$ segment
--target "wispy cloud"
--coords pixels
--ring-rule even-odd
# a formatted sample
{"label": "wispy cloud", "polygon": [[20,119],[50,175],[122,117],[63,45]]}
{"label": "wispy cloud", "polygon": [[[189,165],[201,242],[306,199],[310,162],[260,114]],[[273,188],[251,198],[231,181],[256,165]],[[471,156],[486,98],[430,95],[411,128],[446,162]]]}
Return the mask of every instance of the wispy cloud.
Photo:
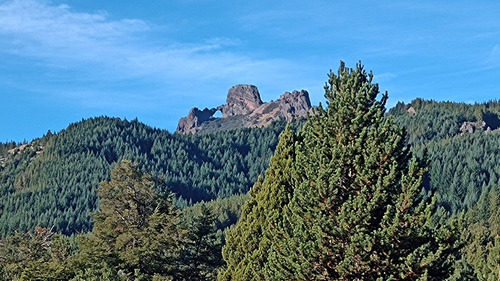
{"label": "wispy cloud", "polygon": [[13,0],[0,5],[0,33],[2,37],[3,52],[9,52],[13,54],[76,60],[97,60],[113,51],[119,51],[120,55],[125,49],[119,45],[132,43],[135,34],[147,31],[148,27],[144,21],[127,19],[116,21],[111,21],[104,12],[94,14],[73,12],[68,5],[51,6],[49,3],[30,0]]}
{"label": "wispy cloud", "polygon": [[491,66],[498,67],[498,63],[500,62],[500,46],[499,44],[495,44],[491,50],[488,57],[487,62],[488,65]]}
{"label": "wispy cloud", "polygon": [[[54,5],[50,2],[30,0],[13,0],[0,4],[0,55],[35,59],[48,67],[85,73],[80,79],[103,81],[110,81],[124,79],[156,79],[154,83],[182,83],[184,79],[196,80],[236,77],[244,81],[257,81],[272,78],[279,79],[279,75],[292,67],[289,62],[281,59],[254,58],[248,55],[243,55],[233,51],[244,44],[239,39],[227,38],[199,38],[200,42],[188,43],[172,38],[160,41],[153,39],[158,36],[156,27],[145,21],[138,19],[115,19],[105,12],[85,13],[79,12],[67,5]],[[71,98],[82,96],[74,94]],[[80,93],[89,93],[86,89]]]}
{"label": "wispy cloud", "polygon": [[374,77],[377,83],[383,83],[391,80],[397,77],[397,75],[393,73],[387,72],[388,73],[383,73],[375,75],[375,77]]}

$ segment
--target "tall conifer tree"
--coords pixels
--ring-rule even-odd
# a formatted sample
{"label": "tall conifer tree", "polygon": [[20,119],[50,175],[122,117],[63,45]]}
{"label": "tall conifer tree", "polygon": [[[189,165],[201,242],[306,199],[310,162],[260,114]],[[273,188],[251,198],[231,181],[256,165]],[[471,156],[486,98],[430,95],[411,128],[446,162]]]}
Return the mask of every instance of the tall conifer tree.
{"label": "tall conifer tree", "polygon": [[118,277],[122,280],[150,280],[154,278],[178,276],[178,269],[180,262],[180,253],[184,232],[177,227],[179,223],[179,215],[172,202],[172,195],[169,191],[162,193],[158,192],[156,188],[158,183],[151,175],[143,173],[137,169],[137,165],[127,160],[123,160],[111,172],[112,179],[101,183],[98,193],[100,200],[100,210],[94,214],[94,229],[89,235],[81,238],[79,262],[84,270],[78,273],[78,280],[88,280],[94,278],[106,279],[108,275]]}
{"label": "tall conifer tree", "polygon": [[[279,280],[444,280],[449,274],[456,248],[456,231],[450,226],[433,225],[431,217],[435,205],[431,196],[424,196],[422,183],[426,172],[423,162],[411,157],[404,130],[399,128],[385,115],[386,93],[378,101],[379,89],[377,84],[372,83],[373,75],[365,71],[360,63],[353,69],[346,68],[342,62],[337,75],[330,71],[329,79],[325,87],[326,109],[319,107],[300,131],[291,156],[278,151],[273,158],[289,164],[284,172],[293,171],[284,183],[274,180],[290,200],[267,209],[258,207],[264,205],[256,194],[280,194],[270,192],[270,184],[256,183],[252,198],[245,208],[242,218],[229,238],[224,256],[232,272],[246,271],[246,276],[224,274],[225,280],[250,280],[253,272],[254,279]],[[269,169],[280,169],[272,164]],[[269,217],[275,218],[271,225]]]}
{"label": "tall conifer tree", "polygon": [[250,192],[250,198],[244,206],[240,220],[234,229],[228,233],[223,251],[223,255],[228,267],[219,274],[219,280],[268,280],[264,269],[268,261],[268,252],[271,245],[269,234],[278,227],[277,223],[281,221],[283,207],[290,201],[293,194],[293,166],[295,159],[295,145],[296,137],[292,127],[288,126],[281,135],[275,154],[271,159],[269,168],[266,172],[264,181],[260,177]]}
{"label": "tall conifer tree", "polygon": [[393,121],[385,116],[386,92],[378,101],[379,85],[372,83],[373,74],[365,71],[360,63],[353,69],[346,68],[342,62],[337,75],[331,72],[325,90],[327,101],[327,110],[320,109],[310,118],[300,134],[303,140],[298,146],[296,168],[300,181],[289,208],[293,216],[291,220],[293,231],[295,249],[289,255],[300,255],[295,260],[300,271],[294,273],[297,277],[321,280],[442,280],[449,274],[450,254],[454,251],[455,233],[447,228],[431,226],[431,216],[434,205],[430,198],[422,195],[422,182],[426,171],[421,161],[411,157],[404,130],[394,125]]}

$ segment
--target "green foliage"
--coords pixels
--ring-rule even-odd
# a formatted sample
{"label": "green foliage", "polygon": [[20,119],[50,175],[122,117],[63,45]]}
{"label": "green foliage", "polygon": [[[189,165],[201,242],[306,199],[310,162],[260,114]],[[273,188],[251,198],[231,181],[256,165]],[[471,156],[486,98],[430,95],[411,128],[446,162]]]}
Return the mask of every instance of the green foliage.
{"label": "green foliage", "polygon": [[223,251],[223,255],[228,267],[220,273],[219,280],[267,280],[275,276],[269,276],[266,267],[271,246],[271,236],[282,220],[282,209],[289,201],[293,193],[293,185],[291,176],[295,150],[295,135],[292,128],[288,127],[281,135],[275,154],[271,159],[270,166],[266,172],[265,179],[259,179],[250,192],[250,197],[242,209],[242,215],[235,228],[228,233],[226,244]]}
{"label": "green foliage", "polygon": [[460,135],[453,138],[428,142],[425,147],[419,147],[414,151],[418,155],[423,155],[424,151],[428,155],[430,174],[428,184],[430,188],[437,190],[438,200],[438,204],[444,207],[451,213],[457,213],[470,208],[476,205],[483,192],[499,184],[500,174],[500,167],[497,160],[500,155],[500,136],[499,132],[495,131],[488,134],[482,132]]}
{"label": "green foliage", "polygon": [[437,102],[432,100],[428,101],[420,99],[416,99],[407,105],[401,102],[389,111],[389,115],[393,116],[396,124],[401,127],[406,128],[409,134],[409,141],[414,145],[422,145],[431,140],[438,141],[456,136],[462,133],[460,129],[464,122],[478,122],[478,124],[485,122],[485,130],[488,126],[492,130],[497,129],[500,125],[500,120],[497,115],[500,114],[500,104],[497,100],[479,104],[472,104],[449,102]]}
{"label": "green foliage", "polygon": [[[343,254],[338,254],[339,271],[355,271],[347,258],[354,255],[358,267],[377,266],[357,259],[368,252],[355,251],[361,246],[381,250],[371,244],[398,244],[382,235],[389,234],[375,227],[417,220],[415,226],[400,229],[400,234],[428,237],[428,250],[444,241],[452,245],[455,224],[446,226],[448,217],[466,212],[464,225],[460,225],[464,249],[450,280],[496,280],[499,254],[497,236],[497,197],[500,175],[500,132],[500,102],[494,101],[479,104],[427,101],[418,98],[409,104],[399,103],[385,115],[385,94],[379,102],[374,99],[379,89],[370,82],[370,76],[353,72],[357,78],[342,80],[339,75],[327,84],[327,109],[318,108],[318,116],[311,118],[300,134],[286,133],[265,176],[258,179],[266,168],[285,125],[281,122],[267,128],[244,129],[184,136],[149,127],[139,122],[102,117],[83,120],[56,134],[49,133],[29,143],[0,143],[0,238],[0,274],[5,280],[28,279],[121,280],[133,277],[160,280],[165,273],[149,274],[141,271],[136,255],[155,256],[144,246],[131,246],[133,241],[159,248],[149,232],[165,227],[162,215],[152,216],[153,205],[136,206],[122,193],[123,204],[103,201],[133,219],[122,236],[98,226],[122,251],[92,244],[93,234],[80,235],[80,253],[75,256],[78,249],[75,239],[56,234],[50,234],[50,246],[36,249],[41,230],[48,228],[66,234],[92,231],[93,221],[87,214],[98,210],[97,189],[100,182],[110,180],[109,172],[117,162],[127,158],[139,164],[133,170],[146,177],[138,185],[151,186],[155,189],[137,200],[146,202],[169,187],[178,197],[163,199],[181,222],[172,234],[180,244],[168,251],[178,267],[178,279],[212,279],[221,264],[220,248],[225,238],[225,230],[237,221],[243,204],[248,199],[239,225],[230,232],[225,252],[228,265],[220,276],[225,279],[310,279],[309,275],[292,275],[306,268],[316,267],[311,274],[321,271],[329,273],[329,267],[323,265],[338,249],[321,252],[329,237],[342,236]],[[411,207],[409,213],[397,215],[398,189],[406,192],[407,198],[415,198],[423,207]],[[409,162],[410,156],[404,140],[410,141],[412,154],[428,161],[429,173],[421,178],[423,170],[420,162]],[[463,133],[460,129],[464,122],[473,122],[477,127],[475,133]],[[431,193],[435,193],[436,211],[427,204]],[[237,125],[240,120],[234,118],[222,125],[228,128]],[[431,211],[439,220],[425,224]],[[408,177],[412,170],[414,177],[411,183],[396,179]],[[414,189],[420,189],[422,181],[425,191],[415,197]],[[358,88],[348,94],[338,94],[348,87]],[[389,192],[381,192],[381,186],[389,186],[394,182]],[[84,269],[77,262],[95,264]],[[392,125],[406,128],[406,135]],[[154,183],[156,178],[163,178],[163,184]],[[171,201],[184,210],[176,211]],[[251,195],[244,195],[253,183]],[[374,259],[381,263],[381,254]],[[357,223],[366,227],[351,227]],[[392,207],[383,209],[385,202]],[[369,172],[377,167],[377,173]]]}
{"label": "green foliage", "polygon": [[112,170],[111,180],[101,183],[98,193],[100,200],[99,210],[94,215],[94,230],[90,233],[79,237],[79,253],[76,259],[75,280],[98,280],[102,279],[119,280],[206,280],[214,279],[217,271],[221,264],[222,231],[217,229],[217,216],[211,205],[200,203],[188,209],[182,213],[174,207],[171,191],[164,189],[164,183],[138,170],[137,165],[127,160],[124,160]]}
{"label": "green foliage", "polygon": [[[425,184],[428,189],[436,190],[437,197],[437,204],[444,207],[449,213],[456,214],[475,206],[482,193],[498,184],[500,176],[500,171],[497,160],[500,155],[500,143],[498,129],[500,125],[500,104],[497,100],[478,104],[471,104],[447,102],[425,101],[421,99],[416,99],[409,104],[399,103],[389,112],[397,124],[407,129],[414,153],[421,157],[426,154],[429,164],[429,176],[426,180]],[[465,133],[459,129],[466,121],[477,127],[475,133]]]}
{"label": "green foliage", "polygon": [[491,281],[500,279],[500,190],[498,186],[486,190],[482,195],[477,205],[472,208],[466,215],[466,224],[462,230],[462,238],[465,243],[463,254],[467,262],[471,264],[475,271],[479,280]]}
{"label": "green foliage", "polygon": [[[500,156],[499,123],[500,103],[496,101],[470,105],[461,103],[425,101],[418,99],[407,105],[401,103],[391,110],[390,115],[395,116],[396,122],[407,128],[410,134],[410,140],[418,145],[413,149],[417,155],[428,154],[430,176],[426,183],[428,188],[436,190],[438,204],[452,214],[462,214],[466,211],[465,222],[461,225],[463,249],[461,253],[461,259],[455,266],[455,272],[450,280],[496,280],[500,278],[498,260],[500,256],[497,244],[498,226],[494,219],[499,217],[498,191],[500,171],[497,160]],[[472,133],[464,133],[459,130],[461,126],[465,121],[485,126]],[[411,107],[415,110],[414,114],[406,111]]]}
{"label": "green foliage", "polygon": [[241,207],[246,200],[247,195],[238,195],[212,201],[199,203],[185,209],[181,212],[173,208],[172,196],[158,191],[164,189],[154,185],[163,184],[147,174],[138,171],[136,166],[129,161],[124,161],[113,170],[112,180],[102,183],[98,195],[102,197],[99,211],[94,214],[96,222],[93,232],[70,237],[53,233],[51,229],[36,227],[34,232],[12,235],[0,240],[0,280],[173,280],[213,280],[223,263],[221,252],[224,236],[224,229],[237,221]]}
{"label": "green foliage", "polygon": [[[386,94],[377,102],[378,85],[372,83],[372,74],[367,74],[359,63],[356,69],[346,69],[342,63],[337,76],[330,72],[330,78],[325,88],[328,107],[324,110],[320,107],[299,132],[297,140],[291,150],[277,152],[272,159],[284,164],[273,166],[272,162],[263,182],[258,182],[252,189],[250,199],[244,207],[241,219],[234,231],[230,232],[223,254],[229,268],[220,275],[220,280],[248,280],[253,278],[270,280],[442,280],[451,274],[454,255],[457,249],[456,240],[456,230],[453,225],[433,225],[432,214],[435,205],[431,198],[422,193],[425,170],[421,162],[411,157],[404,132],[385,116]],[[276,204],[265,202],[270,198],[278,198]],[[274,181],[268,174],[280,174]]]}
{"label": "green foliage", "polygon": [[34,232],[29,232],[25,234],[17,233],[0,241],[0,280],[68,280],[72,277],[70,256],[74,253],[76,247],[69,238],[59,234],[54,234],[51,229],[37,227]]}
{"label": "green foliage", "polygon": [[186,237],[186,242],[182,254],[182,265],[178,270],[183,272],[183,278],[187,280],[214,280],[217,274],[217,270],[224,265],[221,253],[224,238],[222,231],[217,229],[217,216],[213,209],[208,204],[202,203],[197,205],[193,214],[183,213],[183,222],[186,226],[185,227],[188,231]]}
{"label": "green foliage", "polygon": [[183,230],[179,229],[179,213],[173,206],[171,195],[168,190],[160,193],[156,183],[150,175],[141,173],[130,161],[124,160],[112,170],[111,181],[106,181],[102,183],[98,191],[100,202],[99,211],[94,214],[94,230],[87,236],[82,237],[80,244],[80,256],[78,262],[81,268],[99,269],[107,274],[111,272],[119,275],[121,279],[128,275],[127,279],[152,280],[154,275],[163,276],[175,276],[181,249],[181,244],[184,234]]}
{"label": "green foliage", "polygon": [[193,205],[182,210],[182,215],[185,220],[190,220],[190,219],[198,216],[202,212],[202,208],[206,207],[210,209],[213,214],[217,216],[215,221],[217,229],[223,231],[229,227],[237,222],[240,216],[241,211],[242,207],[248,199],[248,194],[243,195],[234,195],[229,197],[223,198],[219,198],[206,202],[200,202]]}
{"label": "green foliage", "polygon": [[0,237],[18,230],[25,231],[36,226],[53,227],[55,231],[70,234],[81,231],[86,232],[92,230],[92,222],[87,214],[96,210],[97,206],[96,188],[101,181],[109,179],[109,172],[113,164],[124,159],[129,159],[139,164],[139,170],[149,172],[156,177],[164,177],[165,183],[177,196],[177,203],[187,205],[201,201],[207,201],[220,197],[226,197],[236,194],[244,194],[263,172],[277,143],[279,133],[284,129],[284,122],[278,123],[266,128],[242,129],[211,134],[193,135],[183,135],[171,134],[164,130],[154,129],[135,120],[130,121],[114,118],[101,117],[85,120],[71,125],[65,130],[57,134],[50,134],[29,144],[17,147],[9,154],[12,144],[3,144],[0,159]]}

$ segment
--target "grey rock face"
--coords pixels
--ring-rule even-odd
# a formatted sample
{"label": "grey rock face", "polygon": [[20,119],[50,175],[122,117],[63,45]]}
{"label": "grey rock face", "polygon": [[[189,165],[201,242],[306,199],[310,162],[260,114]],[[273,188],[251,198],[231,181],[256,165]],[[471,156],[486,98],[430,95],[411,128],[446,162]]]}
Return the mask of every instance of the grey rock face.
{"label": "grey rock face", "polygon": [[479,122],[474,122],[464,121],[460,129],[461,132],[464,133],[473,133],[478,130],[484,130],[485,126],[486,128],[486,123],[483,121]]}
{"label": "grey rock face", "polygon": [[407,110],[408,114],[411,116],[412,116],[416,115],[416,111],[411,105]]}
{"label": "grey rock face", "polygon": [[[266,103],[262,102],[259,91],[256,86],[250,85],[237,85],[229,89],[226,104],[211,109],[205,108],[202,112],[197,108],[193,108],[186,117],[180,119],[176,132],[184,134],[200,132],[206,129],[211,131],[247,127],[255,127],[266,126],[277,120],[284,119],[289,122],[295,118],[304,117],[311,109],[311,104],[308,92],[304,90],[284,93],[278,100]],[[214,118],[213,116],[219,109],[222,113],[222,118]]]}
{"label": "grey rock face", "polygon": [[308,111],[309,112],[311,108],[311,104],[308,92],[304,90],[299,91],[294,91],[291,93],[287,92],[280,97],[280,109],[281,113],[285,116],[297,117],[306,116]]}
{"label": "grey rock face", "polygon": [[256,86],[250,85],[235,85],[228,91],[228,95],[226,101],[226,105],[223,106],[221,110],[222,112],[222,117],[225,118],[232,116],[239,115],[245,115],[250,113],[263,104],[261,99],[260,94]]}
{"label": "grey rock face", "polygon": [[204,110],[200,110],[196,107],[191,109],[187,116],[179,120],[177,129],[176,131],[186,134],[191,133],[195,133],[201,130],[201,125],[205,122],[209,121],[216,112],[217,110],[216,108],[212,109],[205,108]]}

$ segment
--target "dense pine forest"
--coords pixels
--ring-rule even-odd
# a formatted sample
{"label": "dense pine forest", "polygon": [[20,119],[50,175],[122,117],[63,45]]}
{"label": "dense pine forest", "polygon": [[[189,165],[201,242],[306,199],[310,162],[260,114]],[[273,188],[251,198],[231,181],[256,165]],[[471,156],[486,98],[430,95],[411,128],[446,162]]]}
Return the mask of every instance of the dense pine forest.
{"label": "dense pine forest", "polygon": [[139,169],[158,177],[162,177],[168,187],[177,195],[176,204],[181,207],[197,202],[226,197],[237,194],[245,194],[258,177],[265,169],[278,141],[279,133],[284,129],[285,123],[277,123],[271,127],[256,129],[242,129],[214,134],[184,136],[149,127],[137,121],[120,120],[116,118],[98,117],[70,125],[67,129],[57,134],[50,133],[30,143],[15,147],[11,144],[2,145],[2,159],[0,177],[0,235],[12,234],[14,230],[28,230],[38,226],[53,227],[55,231],[70,235],[79,232],[86,232],[92,229],[91,219],[88,214],[96,210],[97,204],[95,191],[101,181],[109,179],[111,169],[116,162],[126,159],[139,163]]}
{"label": "dense pine forest", "polygon": [[264,128],[246,128],[205,134],[181,135],[150,127],[136,120],[100,117],[80,121],[57,133],[51,132],[29,143],[1,143],[0,148],[0,280],[216,280],[316,280],[500,280],[500,163],[500,101],[472,104],[430,101],[417,99],[408,104],[399,103],[387,112],[385,108],[386,96],[379,94],[378,87],[360,65],[351,70],[341,65],[338,74],[331,73],[326,92],[327,103],[305,121],[288,127],[283,121]]}

